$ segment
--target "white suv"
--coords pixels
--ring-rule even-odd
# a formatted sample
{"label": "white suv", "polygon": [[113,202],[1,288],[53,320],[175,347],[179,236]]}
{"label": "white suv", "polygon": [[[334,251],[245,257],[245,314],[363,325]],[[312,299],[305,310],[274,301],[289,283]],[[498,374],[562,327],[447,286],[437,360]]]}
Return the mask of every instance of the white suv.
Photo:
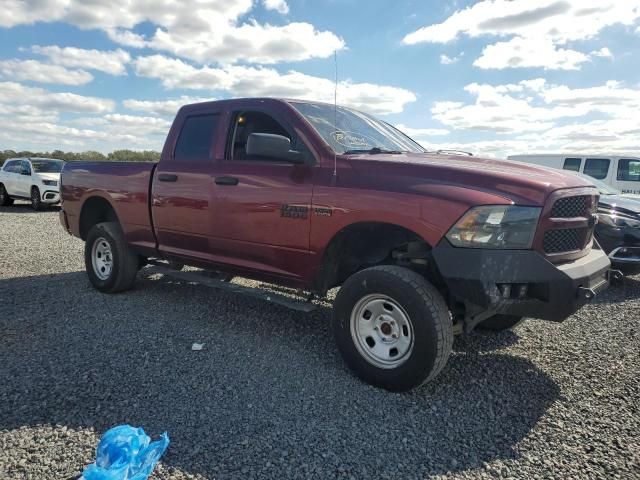
{"label": "white suv", "polygon": [[30,199],[33,209],[40,210],[44,205],[59,203],[60,199],[60,173],[64,165],[64,161],[44,158],[15,158],[6,160],[0,172],[0,206],[7,206],[12,205],[14,199]]}

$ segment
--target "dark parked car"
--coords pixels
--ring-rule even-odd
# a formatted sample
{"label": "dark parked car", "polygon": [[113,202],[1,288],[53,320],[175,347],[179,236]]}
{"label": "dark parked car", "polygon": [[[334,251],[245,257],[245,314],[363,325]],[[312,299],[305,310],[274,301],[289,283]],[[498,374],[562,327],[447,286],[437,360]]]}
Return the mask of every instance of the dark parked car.
{"label": "dark parked car", "polygon": [[599,221],[595,228],[594,235],[603,249],[609,256],[614,268],[622,271],[626,274],[635,274],[640,273],[640,196],[629,195],[623,194],[618,190],[603,182],[582,174],[577,174],[591,182],[599,189],[600,197],[598,211]]}

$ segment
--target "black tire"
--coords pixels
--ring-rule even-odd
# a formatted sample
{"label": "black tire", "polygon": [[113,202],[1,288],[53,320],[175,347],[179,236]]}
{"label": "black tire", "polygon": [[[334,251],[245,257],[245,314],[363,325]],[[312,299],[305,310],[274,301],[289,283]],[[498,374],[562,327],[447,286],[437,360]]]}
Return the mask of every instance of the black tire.
{"label": "black tire", "polygon": [[43,209],[43,204],[41,201],[41,196],[38,187],[33,186],[31,189],[31,205],[34,211],[39,211]]}
{"label": "black tire", "polygon": [[521,323],[523,321],[523,317],[508,315],[495,315],[483,321],[478,325],[479,328],[485,330],[498,331],[502,331],[510,329]]}
{"label": "black tire", "polygon": [[9,206],[13,205],[14,201],[8,194],[3,184],[0,184],[0,206]]}
{"label": "black tire", "polygon": [[[452,320],[444,300],[438,291],[422,276],[406,268],[396,266],[386,265],[366,269],[355,274],[344,283],[337,294],[333,308],[333,329],[338,348],[347,365],[363,380],[375,386],[394,391],[407,391],[435,378],[445,365],[451,352],[453,340]],[[412,329],[413,341],[413,349],[407,352],[402,363],[396,366],[383,368],[372,363],[359,349],[356,338],[357,334],[352,335],[351,317],[358,305],[369,297],[386,296],[399,306],[408,319]],[[366,308],[363,318],[368,320]],[[383,348],[388,348],[382,341]]]}
{"label": "black tire", "polygon": [[[98,290],[105,293],[115,293],[130,289],[134,284],[138,270],[139,262],[138,256],[132,252],[126,243],[120,225],[116,222],[106,222],[97,224],[90,229],[85,244],[85,266],[89,279],[94,287]],[[94,268],[93,261],[94,245],[104,242],[108,245],[111,268],[106,278],[100,278]]]}

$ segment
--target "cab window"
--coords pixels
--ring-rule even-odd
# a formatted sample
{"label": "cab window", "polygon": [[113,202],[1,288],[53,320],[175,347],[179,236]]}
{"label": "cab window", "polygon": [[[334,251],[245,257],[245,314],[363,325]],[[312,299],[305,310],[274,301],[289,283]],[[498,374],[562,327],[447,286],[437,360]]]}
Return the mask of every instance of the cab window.
{"label": "cab window", "polygon": [[25,173],[29,175],[31,175],[32,171],[31,172],[31,167],[28,161],[24,160],[21,163],[20,167],[18,169],[18,173]]}
{"label": "cab window", "polygon": [[620,159],[618,163],[617,180],[624,181],[632,181],[636,182],[640,181],[640,159]]}
{"label": "cab window", "polygon": [[580,168],[582,159],[580,158],[565,158],[563,166],[563,169],[578,172],[580,171]]}
{"label": "cab window", "polygon": [[265,113],[256,111],[246,111],[242,112],[237,112],[234,117],[234,122],[232,126],[231,137],[228,152],[228,158],[231,160],[242,160],[273,161],[276,160],[264,157],[248,157],[246,150],[247,142],[250,135],[254,133],[263,133],[274,134],[286,137],[291,141],[293,137],[289,133],[279,122],[269,115]]}
{"label": "cab window", "polygon": [[20,164],[20,161],[14,161],[7,161],[3,169],[5,172],[12,173],[19,173],[17,169],[17,168]]}
{"label": "cab window", "polygon": [[587,158],[585,162],[583,173],[597,179],[601,180],[606,178],[608,174],[610,162],[610,159],[592,158]]}
{"label": "cab window", "polygon": [[176,144],[174,155],[175,161],[204,161],[209,160],[213,146],[219,115],[215,114],[200,115],[190,116],[186,118]]}

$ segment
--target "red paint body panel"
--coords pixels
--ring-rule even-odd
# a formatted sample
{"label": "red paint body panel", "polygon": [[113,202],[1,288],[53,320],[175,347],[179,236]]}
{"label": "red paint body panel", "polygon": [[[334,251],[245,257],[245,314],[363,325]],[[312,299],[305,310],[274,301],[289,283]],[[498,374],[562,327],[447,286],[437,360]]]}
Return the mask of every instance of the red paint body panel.
{"label": "red paint body panel", "polygon": [[[62,173],[63,207],[71,234],[78,235],[81,209],[88,197],[99,196],[110,202],[123,226],[128,241],[135,247],[155,250],[157,254],[222,269],[237,274],[299,287],[311,287],[326,248],[333,237],[345,227],[360,222],[379,222],[399,225],[416,233],[432,246],[437,244],[456,221],[470,208],[477,205],[514,204],[544,207],[554,192],[591,187],[575,175],[516,162],[451,155],[422,154],[337,156],[304,118],[285,101],[273,99],[240,99],[205,103],[182,107],[169,133],[158,165],[135,163],[69,163]],[[230,126],[235,113],[249,110],[267,111],[302,142],[315,158],[313,165],[247,160],[237,161],[226,159],[226,145]],[[174,160],[173,153],[185,117],[194,114],[218,114],[219,118],[208,157],[188,162]],[[282,216],[282,205],[306,208],[307,215],[299,219]],[[216,177],[236,177],[239,183],[234,186],[216,184]],[[160,182],[157,177],[162,174],[177,175],[177,182]],[[315,215],[314,208],[331,208],[331,216]],[[542,248],[538,237],[533,248]],[[334,177],[334,160],[338,175]]]}

